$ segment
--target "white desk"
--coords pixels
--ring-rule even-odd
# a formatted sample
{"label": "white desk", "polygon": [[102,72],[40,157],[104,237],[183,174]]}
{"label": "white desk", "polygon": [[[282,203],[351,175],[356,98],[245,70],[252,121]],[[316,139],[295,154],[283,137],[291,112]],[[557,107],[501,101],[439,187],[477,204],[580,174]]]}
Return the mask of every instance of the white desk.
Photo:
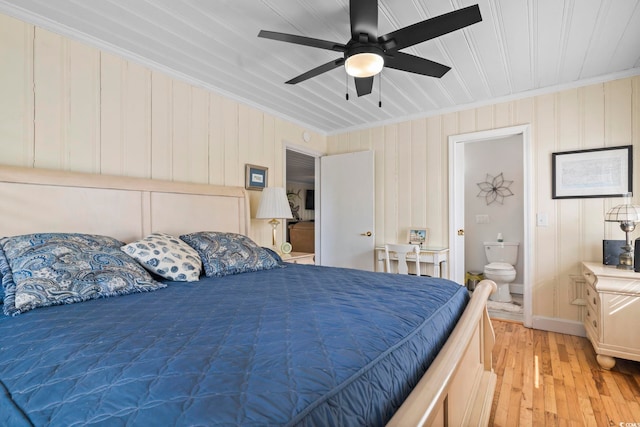
{"label": "white desk", "polygon": [[[446,265],[448,258],[449,248],[433,247],[426,247],[421,249],[420,254],[420,264],[433,264],[433,275],[436,277],[446,277],[442,274],[447,272]],[[382,245],[381,247],[375,247],[376,271],[381,272],[385,272],[385,264],[386,258],[385,249]],[[397,260],[396,256],[392,255],[391,260]],[[426,271],[421,266],[421,272]]]}

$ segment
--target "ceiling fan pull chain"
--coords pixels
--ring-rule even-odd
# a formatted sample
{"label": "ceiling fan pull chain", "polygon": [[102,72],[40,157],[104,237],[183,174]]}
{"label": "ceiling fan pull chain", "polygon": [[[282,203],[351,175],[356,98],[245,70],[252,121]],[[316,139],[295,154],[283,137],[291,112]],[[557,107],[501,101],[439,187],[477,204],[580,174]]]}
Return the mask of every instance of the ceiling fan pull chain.
{"label": "ceiling fan pull chain", "polygon": [[348,87],[348,74],[345,73],[345,97],[347,101],[349,100]]}
{"label": "ceiling fan pull chain", "polygon": [[378,105],[380,109],[382,106],[381,95],[382,91],[381,87],[382,77],[382,73],[383,72],[379,73],[379,101]]}

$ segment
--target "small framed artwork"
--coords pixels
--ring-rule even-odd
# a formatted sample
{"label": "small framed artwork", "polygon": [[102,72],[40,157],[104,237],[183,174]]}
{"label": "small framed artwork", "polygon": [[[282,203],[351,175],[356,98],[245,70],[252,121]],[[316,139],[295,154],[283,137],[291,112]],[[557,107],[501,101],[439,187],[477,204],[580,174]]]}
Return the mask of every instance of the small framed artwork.
{"label": "small framed artwork", "polygon": [[417,244],[421,247],[425,247],[427,243],[428,239],[428,229],[422,228],[413,228],[409,230],[408,236],[408,240],[410,244]]}
{"label": "small framed artwork", "polygon": [[246,164],[245,173],[245,188],[249,190],[260,190],[264,189],[267,185],[267,180],[268,168],[249,164]]}
{"label": "small framed artwork", "polygon": [[632,145],[552,153],[552,199],[612,197],[623,197],[632,192]]}

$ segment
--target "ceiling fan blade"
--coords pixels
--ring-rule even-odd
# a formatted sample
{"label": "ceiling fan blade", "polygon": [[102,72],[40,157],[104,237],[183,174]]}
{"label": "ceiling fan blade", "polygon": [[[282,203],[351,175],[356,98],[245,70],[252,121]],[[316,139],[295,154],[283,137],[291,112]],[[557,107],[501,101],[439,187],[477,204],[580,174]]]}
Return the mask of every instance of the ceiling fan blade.
{"label": "ceiling fan blade", "polygon": [[374,81],[374,77],[372,75],[371,77],[361,78],[354,78],[356,89],[358,97],[369,94],[371,94]]}
{"label": "ceiling fan blade", "polygon": [[401,52],[394,52],[393,55],[386,55],[384,59],[384,66],[397,70],[406,71],[417,74],[421,74],[424,76],[437,77],[439,78],[445,75],[451,68],[443,64],[427,59]]}
{"label": "ceiling fan blade", "polygon": [[384,48],[388,50],[399,50],[446,34],[476,23],[482,21],[480,10],[478,5],[474,5],[432,18],[400,29],[379,37],[378,41],[383,44]]}
{"label": "ceiling fan blade", "polygon": [[334,69],[344,64],[345,61],[344,58],[339,58],[308,71],[284,83],[287,84],[296,84],[326,72]]}
{"label": "ceiling fan blade", "polygon": [[448,72],[451,68],[445,65],[423,58],[401,52],[395,52],[391,55],[386,55],[384,59],[386,67],[409,72],[439,78]]}
{"label": "ceiling fan blade", "polygon": [[360,41],[360,34],[366,34],[370,37],[363,42],[369,41],[373,42],[377,39],[378,27],[378,0],[350,0],[350,19],[352,40]]}
{"label": "ceiling fan blade", "polygon": [[341,52],[346,51],[346,47],[344,44],[312,38],[284,33],[261,30],[258,35],[258,37],[291,43],[307,46]]}

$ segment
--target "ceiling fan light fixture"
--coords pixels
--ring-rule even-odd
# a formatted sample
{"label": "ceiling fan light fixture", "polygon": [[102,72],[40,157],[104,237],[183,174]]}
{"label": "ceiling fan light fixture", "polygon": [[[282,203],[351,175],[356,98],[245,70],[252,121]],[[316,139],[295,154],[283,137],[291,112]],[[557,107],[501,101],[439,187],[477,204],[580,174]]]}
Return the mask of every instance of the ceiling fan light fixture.
{"label": "ceiling fan light fixture", "polygon": [[357,53],[347,58],[345,62],[345,67],[347,74],[354,77],[363,78],[374,76],[380,73],[384,66],[384,60],[382,56],[376,53],[366,52],[361,53]]}

